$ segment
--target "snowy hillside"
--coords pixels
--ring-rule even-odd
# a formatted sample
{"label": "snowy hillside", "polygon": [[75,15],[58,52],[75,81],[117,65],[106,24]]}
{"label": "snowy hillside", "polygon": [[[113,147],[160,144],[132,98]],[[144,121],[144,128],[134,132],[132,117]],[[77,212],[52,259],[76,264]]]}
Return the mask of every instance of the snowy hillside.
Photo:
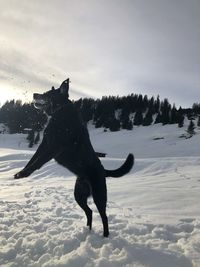
{"label": "snowy hillside", "polygon": [[92,143],[97,151],[107,153],[107,157],[102,160],[103,165],[110,169],[118,167],[130,151],[134,154],[136,159],[134,169],[126,176],[118,179],[108,178],[108,213],[110,229],[110,238],[102,238],[102,225],[97,211],[91,199],[90,204],[94,212],[93,230],[89,232],[85,225],[85,216],[82,211],[77,205],[73,197],[74,175],[53,161],[48,163],[29,177],[21,180],[14,180],[13,175],[22,168],[33,154],[35,149],[28,149],[24,135],[16,135],[0,134],[0,266],[9,267],[67,267],[94,267],[200,267],[200,214],[199,203],[200,181],[200,152],[199,148],[200,138],[199,132],[190,139],[180,138],[185,132],[185,128],[178,128],[174,125],[154,125],[147,127],[136,127],[131,131],[123,131],[112,133],[89,127]]}

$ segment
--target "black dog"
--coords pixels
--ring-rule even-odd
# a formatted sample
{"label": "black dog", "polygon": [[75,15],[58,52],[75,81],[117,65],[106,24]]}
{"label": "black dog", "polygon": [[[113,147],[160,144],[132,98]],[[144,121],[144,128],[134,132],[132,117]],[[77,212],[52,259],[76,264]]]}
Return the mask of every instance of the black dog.
{"label": "black dog", "polygon": [[28,176],[36,170],[41,168],[44,164],[54,158],[57,162],[67,168],[77,176],[74,193],[75,198],[80,207],[85,211],[87,218],[87,225],[91,230],[92,224],[92,210],[88,207],[87,202],[88,197],[92,195],[103,222],[103,233],[106,238],[109,234],[108,221],[106,214],[107,191],[106,184],[106,177],[119,177],[124,175],[130,171],[134,162],[134,157],[130,153],[122,166],[115,170],[105,170],[94,150],[91,144],[88,132],[77,111],[72,102],[68,99],[69,79],[67,79],[61,84],[60,88],[50,90],[43,94],[34,94],[33,96],[36,108],[43,109],[51,118],[44,132],[44,136],[42,142],[33,156],[24,169],[15,175],[15,179],[23,178]]}

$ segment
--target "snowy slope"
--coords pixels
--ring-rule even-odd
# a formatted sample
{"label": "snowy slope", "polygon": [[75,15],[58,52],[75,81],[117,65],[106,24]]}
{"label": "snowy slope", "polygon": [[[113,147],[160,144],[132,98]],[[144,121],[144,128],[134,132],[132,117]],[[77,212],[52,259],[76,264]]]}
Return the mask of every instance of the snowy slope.
{"label": "snowy slope", "polygon": [[108,178],[108,215],[111,234],[109,238],[102,238],[102,225],[97,211],[91,199],[90,204],[94,212],[93,229],[90,233],[85,226],[85,216],[74,200],[73,195],[74,175],[53,161],[46,164],[41,170],[37,171],[29,178],[18,180],[13,180],[13,175],[24,166],[34,151],[27,148],[25,136],[0,134],[0,266],[11,267],[46,266],[94,267],[115,267],[200,267],[200,214],[199,203],[200,181],[200,153],[199,149],[200,137],[199,133],[187,140],[178,137],[183,134],[185,129],[178,129],[175,125],[165,126],[155,125],[148,127],[135,127],[133,131],[124,131],[112,133],[90,127],[91,139],[96,151],[108,153],[107,157],[102,160],[104,166],[111,169],[120,165],[129,152],[134,152],[136,160],[135,165],[131,173],[120,179]]}

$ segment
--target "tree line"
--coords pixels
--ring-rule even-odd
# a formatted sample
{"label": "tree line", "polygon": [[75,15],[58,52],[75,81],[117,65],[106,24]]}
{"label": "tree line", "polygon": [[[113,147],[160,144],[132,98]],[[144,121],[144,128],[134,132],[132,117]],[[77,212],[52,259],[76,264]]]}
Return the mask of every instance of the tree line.
{"label": "tree line", "polygon": [[[192,108],[184,109],[180,107],[177,110],[176,106],[169,103],[168,99],[160,100],[159,96],[149,98],[140,94],[133,94],[121,97],[117,96],[105,96],[100,99],[85,98],[74,101],[74,104],[86,123],[92,121],[96,128],[102,127],[111,131],[116,131],[123,129],[131,130],[136,126],[142,125],[147,126],[154,124],[161,123],[162,125],[171,124],[176,124],[182,128],[184,124],[184,120],[186,116],[191,120],[200,115],[200,104],[197,103],[193,104]],[[33,132],[39,132],[43,129],[47,121],[47,117],[42,111],[35,109],[32,103],[23,103],[20,101],[11,100],[13,101],[7,101],[0,109],[0,123],[4,123],[9,129],[10,133],[23,133],[25,129],[29,129]]]}
{"label": "tree line", "polygon": [[23,133],[25,129],[31,129],[35,131],[40,131],[43,129],[47,119],[46,115],[41,111],[35,108],[33,104],[34,103],[27,103],[21,104],[23,103],[19,100],[15,101],[16,100],[10,100],[12,101],[7,101],[0,109],[0,123],[4,123],[9,129],[10,134],[17,133]]}
{"label": "tree line", "polygon": [[148,98],[147,95],[144,96],[140,94],[132,94],[127,96],[121,97],[115,96],[103,97],[100,99],[95,100],[91,98],[89,100],[88,98],[80,99],[75,102],[77,109],[81,112],[82,116],[86,122],[92,121],[96,128],[102,127],[111,131],[118,131],[121,129],[133,130],[134,126],[148,126],[154,124],[161,123],[162,125],[171,124],[176,124],[180,127],[183,127],[185,116],[190,120],[192,120],[198,116],[200,116],[200,104],[196,103],[190,108],[184,109],[180,107],[177,109],[174,103],[172,106],[167,99],[161,101],[159,97],[155,98],[154,97]]}

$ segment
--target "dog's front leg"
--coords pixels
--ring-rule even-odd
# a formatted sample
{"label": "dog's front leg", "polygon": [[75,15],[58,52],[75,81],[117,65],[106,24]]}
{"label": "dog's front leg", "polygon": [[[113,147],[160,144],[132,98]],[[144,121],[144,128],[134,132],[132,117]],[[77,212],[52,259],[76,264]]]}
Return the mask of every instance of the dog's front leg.
{"label": "dog's front leg", "polygon": [[41,168],[44,164],[53,158],[53,154],[48,148],[45,140],[44,139],[31,159],[28,163],[24,168],[23,170],[14,175],[14,178],[17,179],[27,177],[36,170]]}
{"label": "dog's front leg", "polygon": [[24,169],[27,168],[32,165],[33,162],[38,158],[39,158],[42,153],[43,153],[44,149],[46,149],[47,143],[46,145],[46,141],[47,140],[43,139],[42,143],[41,143],[36,151],[33,156],[24,168]]}
{"label": "dog's front leg", "polygon": [[26,167],[21,171],[14,175],[15,180],[16,179],[18,179],[22,178],[27,177],[32,174],[35,170],[40,169],[42,166],[53,158],[51,153],[47,153],[47,154],[44,153],[41,155],[36,159],[35,160],[31,165],[28,165],[28,167]]}

